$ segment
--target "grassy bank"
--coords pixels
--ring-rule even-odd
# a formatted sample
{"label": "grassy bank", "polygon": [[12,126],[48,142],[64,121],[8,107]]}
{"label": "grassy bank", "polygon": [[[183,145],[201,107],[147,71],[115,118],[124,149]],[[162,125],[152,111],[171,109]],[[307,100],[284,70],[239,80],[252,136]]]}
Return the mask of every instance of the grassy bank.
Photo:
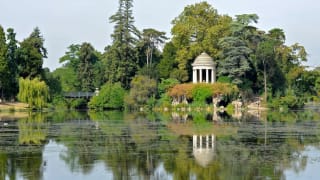
{"label": "grassy bank", "polygon": [[0,103],[0,111],[23,111],[28,109],[28,104],[24,103],[16,102],[7,102],[3,103]]}

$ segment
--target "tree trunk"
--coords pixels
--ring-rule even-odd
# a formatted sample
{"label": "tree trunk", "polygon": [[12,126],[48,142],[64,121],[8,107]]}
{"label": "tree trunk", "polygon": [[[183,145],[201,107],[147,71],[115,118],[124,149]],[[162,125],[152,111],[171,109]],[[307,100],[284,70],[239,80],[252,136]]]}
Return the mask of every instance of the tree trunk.
{"label": "tree trunk", "polygon": [[265,95],[264,99],[265,97],[265,101],[267,104],[267,79],[266,75],[267,77],[266,72],[266,65],[265,61],[263,61],[264,67],[264,95],[265,93],[264,97]]}

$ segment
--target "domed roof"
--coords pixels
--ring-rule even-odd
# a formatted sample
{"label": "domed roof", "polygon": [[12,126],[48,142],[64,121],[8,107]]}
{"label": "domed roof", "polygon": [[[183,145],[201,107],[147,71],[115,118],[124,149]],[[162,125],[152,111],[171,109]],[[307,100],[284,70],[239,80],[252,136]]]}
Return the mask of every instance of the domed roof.
{"label": "domed roof", "polygon": [[215,64],[212,57],[211,57],[206,53],[204,52],[200,54],[195,60],[192,65],[193,66],[214,66]]}

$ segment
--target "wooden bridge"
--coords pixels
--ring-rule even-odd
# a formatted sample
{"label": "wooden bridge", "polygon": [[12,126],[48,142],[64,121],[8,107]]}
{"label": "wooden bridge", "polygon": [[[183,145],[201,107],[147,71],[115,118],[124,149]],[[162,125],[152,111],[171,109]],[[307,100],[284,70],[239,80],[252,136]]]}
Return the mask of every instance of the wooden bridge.
{"label": "wooden bridge", "polygon": [[67,98],[84,98],[89,99],[97,94],[95,93],[97,92],[66,92],[65,94],[64,92],[64,97]]}

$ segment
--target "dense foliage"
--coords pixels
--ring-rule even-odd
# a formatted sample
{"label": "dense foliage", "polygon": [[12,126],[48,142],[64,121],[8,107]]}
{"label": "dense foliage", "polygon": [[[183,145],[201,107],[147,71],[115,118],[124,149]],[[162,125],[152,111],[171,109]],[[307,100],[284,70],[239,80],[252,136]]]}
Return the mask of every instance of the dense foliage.
{"label": "dense foliage", "polygon": [[208,84],[200,83],[198,84],[180,84],[176,85],[169,90],[168,93],[169,96],[177,98],[178,97],[185,96],[187,99],[195,101],[197,103],[205,103],[206,99],[209,98],[220,96],[230,96],[235,95],[239,92],[238,87],[229,83],[220,83]]}
{"label": "dense foliage", "polygon": [[[320,74],[319,67],[311,71],[302,64],[307,61],[307,53],[304,47],[297,43],[287,45],[284,30],[276,27],[265,31],[256,27],[259,17],[255,14],[243,14],[233,17],[219,14],[217,9],[206,1],[186,6],[182,12],[172,20],[171,39],[167,38],[164,32],[150,27],[140,30],[134,25],[133,0],[119,0],[119,6],[117,10],[109,19],[114,26],[112,36],[112,43],[106,46],[103,52],[98,52],[88,41],[80,44],[71,44],[64,55],[59,59],[63,66],[51,72],[42,67],[43,61],[47,56],[47,51],[44,45],[44,39],[40,32],[39,28],[35,28],[31,34],[20,43],[15,38],[16,34],[12,28],[7,29],[6,33],[0,25],[0,91],[1,99],[8,100],[15,99],[20,88],[18,82],[20,77],[32,80],[36,78],[45,82],[49,89],[52,101],[67,102],[68,107],[87,104],[86,100],[63,100],[63,92],[92,92],[97,88],[101,89],[99,96],[93,97],[89,107],[97,109],[121,108],[125,106],[134,109],[147,106],[152,108],[158,100],[160,104],[169,105],[173,97],[182,95],[198,103],[202,103],[210,97],[220,94],[227,95],[237,91],[244,101],[250,101],[260,96],[274,108],[284,107],[291,108],[301,107],[306,101],[319,101],[320,89]],[[213,85],[205,85],[179,84],[189,82],[192,76],[192,62],[202,52],[209,54],[214,60],[217,65],[217,83]],[[124,91],[129,92],[124,96]]]}
{"label": "dense foliage", "polygon": [[9,83],[8,81],[10,76],[9,65],[7,60],[6,59],[7,48],[5,34],[2,27],[0,25],[0,75],[1,73],[0,80],[0,86],[1,94],[0,98],[2,99],[4,95],[5,94],[3,94],[6,89],[6,86],[7,88]]}
{"label": "dense foliage", "polygon": [[[20,43],[15,38],[16,34],[12,28],[7,28],[7,34],[5,34],[3,29],[0,25],[0,71],[1,75],[0,80],[1,100],[14,100],[16,97],[18,92],[22,92],[26,90],[20,90],[21,81],[18,85],[18,80],[20,77],[30,79],[30,82],[35,83],[36,81],[45,80],[45,73],[42,67],[43,63],[43,59],[47,57],[47,51],[44,45],[44,39],[41,34],[39,28],[36,27],[30,35]],[[39,100],[38,98],[39,102],[29,104],[34,108],[41,108],[44,104],[44,100]],[[42,99],[46,99],[48,96],[48,92],[47,95]],[[39,78],[34,81],[31,80],[35,78]],[[45,83],[41,85],[47,85]]]}
{"label": "dense foliage", "polygon": [[94,109],[102,110],[105,109],[120,109],[124,107],[124,100],[125,90],[122,88],[120,83],[110,84],[112,83],[106,83],[106,84],[102,86],[100,92],[99,90],[99,94],[91,98],[91,99],[88,105],[89,105],[89,108]]}
{"label": "dense foliage", "polygon": [[41,81],[37,78],[30,80],[31,79],[26,79],[20,78],[19,81],[19,89],[18,98],[21,102],[25,102],[26,103],[32,108],[41,109],[45,107],[49,96],[49,89],[45,82],[43,81]]}
{"label": "dense foliage", "polygon": [[106,63],[105,75],[107,79],[111,82],[121,82],[124,87],[129,88],[131,80],[137,70],[137,64],[136,52],[135,48],[137,41],[137,36],[139,36],[139,32],[134,25],[134,19],[132,11],[133,4],[133,0],[119,0],[119,7],[117,12],[109,18],[111,23],[115,24],[113,33],[111,36],[113,40],[112,45],[107,48],[105,63]]}
{"label": "dense foliage", "polygon": [[177,50],[176,55],[176,59],[178,63],[178,67],[174,70],[173,77],[183,82],[185,82],[189,80],[191,76],[191,64],[195,57],[199,55],[200,53],[205,51],[210,55],[215,58],[218,56],[219,49],[218,45],[219,39],[224,37],[231,33],[229,27],[232,20],[231,17],[224,15],[219,15],[217,10],[212,7],[211,5],[206,2],[202,2],[196,4],[187,6],[181,14],[172,21],[173,26],[171,31],[173,36],[172,41]]}
{"label": "dense foliage", "polygon": [[35,28],[28,38],[24,39],[20,44],[20,46],[18,50],[18,57],[20,77],[26,78],[29,77],[29,78],[42,77],[42,71],[43,59],[48,57],[47,56],[47,51],[45,47],[44,49],[44,40],[40,32],[39,28]]}
{"label": "dense foliage", "polygon": [[142,107],[146,105],[150,105],[150,106],[154,105],[154,102],[152,102],[156,94],[157,87],[156,80],[149,78],[151,77],[138,75],[139,76],[135,76],[131,82],[131,88],[129,93],[127,97],[126,95],[125,102],[127,108],[132,109],[136,109]]}

